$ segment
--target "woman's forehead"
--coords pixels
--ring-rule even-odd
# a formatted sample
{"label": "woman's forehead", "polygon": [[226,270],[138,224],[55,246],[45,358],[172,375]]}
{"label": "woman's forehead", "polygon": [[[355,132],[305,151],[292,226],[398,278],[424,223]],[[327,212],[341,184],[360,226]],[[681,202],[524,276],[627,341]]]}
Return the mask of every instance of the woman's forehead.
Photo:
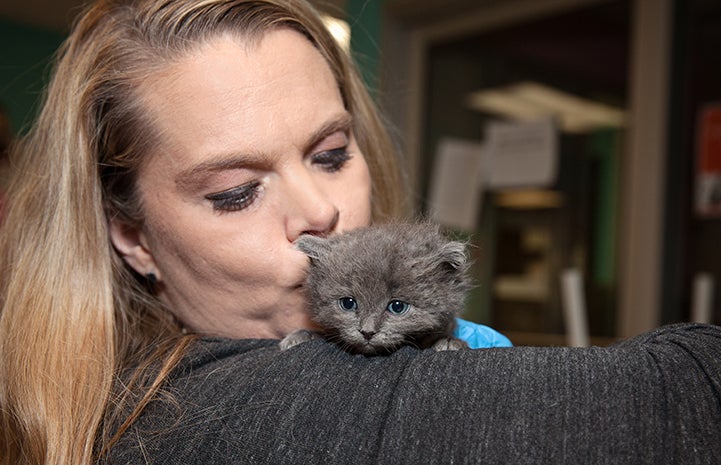
{"label": "woman's forehead", "polygon": [[212,41],[180,60],[162,74],[146,83],[140,90],[144,103],[157,130],[163,151],[179,155],[205,158],[225,153],[270,153],[289,149],[289,145],[301,145],[307,142],[308,135],[345,111],[338,86],[327,62],[312,44],[302,34],[289,30],[277,30],[266,34],[256,47],[247,48],[234,37],[225,36]]}

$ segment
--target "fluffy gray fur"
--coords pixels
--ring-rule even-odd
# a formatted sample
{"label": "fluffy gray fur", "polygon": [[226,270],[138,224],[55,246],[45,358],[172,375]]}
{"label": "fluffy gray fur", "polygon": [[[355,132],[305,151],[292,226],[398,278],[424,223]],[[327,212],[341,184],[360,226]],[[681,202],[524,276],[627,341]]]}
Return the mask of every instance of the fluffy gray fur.
{"label": "fluffy gray fur", "polygon": [[280,341],[283,350],[316,337],[324,337],[353,353],[376,354],[389,353],[404,345],[441,350],[455,350],[466,347],[465,342],[451,337],[456,315],[462,311],[467,291],[471,288],[465,243],[450,240],[441,233],[438,226],[428,223],[394,223],[359,229],[341,235],[325,238],[306,235],[296,240],[296,246],[310,257],[311,263],[306,285],[312,319],[322,328],[322,334],[300,329]]}

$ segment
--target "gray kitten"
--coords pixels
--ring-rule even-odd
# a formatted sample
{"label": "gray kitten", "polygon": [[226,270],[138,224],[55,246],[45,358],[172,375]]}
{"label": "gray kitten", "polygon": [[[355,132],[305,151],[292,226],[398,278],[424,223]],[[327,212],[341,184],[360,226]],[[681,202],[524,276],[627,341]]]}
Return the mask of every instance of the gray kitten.
{"label": "gray kitten", "polygon": [[456,315],[463,310],[466,294],[470,287],[465,243],[448,240],[440,231],[438,226],[427,223],[404,224],[394,223],[359,229],[341,235],[325,238],[306,235],[296,240],[296,246],[310,257],[311,263],[306,285],[312,319],[322,329],[322,334],[304,330],[295,331],[280,341],[281,351],[322,335],[350,352],[368,354],[390,353],[404,345],[441,350],[455,350],[467,347],[466,343],[452,336]]}

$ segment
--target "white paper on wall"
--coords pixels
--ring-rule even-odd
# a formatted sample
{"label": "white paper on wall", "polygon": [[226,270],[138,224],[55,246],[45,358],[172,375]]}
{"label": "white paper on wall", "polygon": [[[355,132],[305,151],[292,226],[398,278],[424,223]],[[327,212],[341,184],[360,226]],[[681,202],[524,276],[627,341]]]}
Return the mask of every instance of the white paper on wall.
{"label": "white paper on wall", "polygon": [[452,228],[468,231],[474,230],[476,226],[481,204],[485,166],[484,146],[481,142],[454,138],[444,138],[439,143],[430,182],[429,209],[430,216],[433,221]]}
{"label": "white paper on wall", "polygon": [[558,154],[558,133],[556,124],[553,118],[549,117],[535,121],[523,122],[491,122],[486,127],[486,146],[488,161],[488,169],[487,186],[488,190],[521,187],[546,187],[553,183],[557,177]]}

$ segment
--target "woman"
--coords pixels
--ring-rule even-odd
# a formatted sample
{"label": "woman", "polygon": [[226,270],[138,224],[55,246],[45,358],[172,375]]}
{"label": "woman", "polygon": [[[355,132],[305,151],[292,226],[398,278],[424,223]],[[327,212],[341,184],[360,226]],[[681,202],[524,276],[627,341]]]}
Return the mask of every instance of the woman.
{"label": "woman", "polygon": [[[391,144],[360,81],[309,6],[300,0],[106,1],[96,4],[81,18],[64,47],[39,122],[19,149],[2,243],[3,307],[0,323],[0,398],[2,463],[213,463],[526,462],[633,455],[639,444],[655,449],[644,457],[667,457],[708,446],[701,459],[717,456],[720,447],[708,441],[721,416],[712,393],[721,378],[718,365],[707,362],[719,355],[717,328],[689,327],[666,329],[613,350],[534,349],[465,351],[445,355],[405,348],[388,357],[351,356],[324,342],[313,342],[279,353],[276,340],[295,329],[309,327],[301,285],[307,261],[292,245],[301,234],[331,235],[398,215],[402,191]],[[685,392],[704,415],[685,415],[690,409],[683,398],[675,404],[680,415],[654,416],[660,400],[672,395],[682,366],[685,378],[711,380]],[[653,372],[647,345],[682,346],[689,349],[678,354],[679,367],[663,360]],[[674,450],[655,424],[684,439]],[[598,425],[609,428],[601,437]]]}
{"label": "woman", "polygon": [[[33,347],[32,351],[5,361],[9,380],[3,404],[35,412],[6,419],[7,431],[55,440],[74,430],[73,440],[54,445],[49,457],[90,459],[94,441],[92,433],[106,412],[115,369],[185,351],[180,322],[194,332],[236,337],[279,337],[307,324],[300,286],[306,258],[292,248],[292,241],[301,233],[330,234],[396,214],[401,185],[391,148],[358,78],[308,6],[298,2],[172,2],[106,2],[99,3],[85,14],[64,46],[40,121],[23,148],[5,236],[4,261],[6,271],[2,345],[4,356],[18,347]],[[32,395],[48,402],[48,412],[38,412]],[[293,45],[300,56],[272,54]],[[279,60],[295,60],[278,69],[265,70]],[[77,406],[67,400],[67,392],[77,392]],[[22,452],[40,458],[44,450]],[[43,288],[25,286],[21,283],[43,283]],[[156,355],[147,354],[148,348],[158,346]],[[109,235],[118,253],[109,249]],[[266,31],[279,30],[266,40]]]}

